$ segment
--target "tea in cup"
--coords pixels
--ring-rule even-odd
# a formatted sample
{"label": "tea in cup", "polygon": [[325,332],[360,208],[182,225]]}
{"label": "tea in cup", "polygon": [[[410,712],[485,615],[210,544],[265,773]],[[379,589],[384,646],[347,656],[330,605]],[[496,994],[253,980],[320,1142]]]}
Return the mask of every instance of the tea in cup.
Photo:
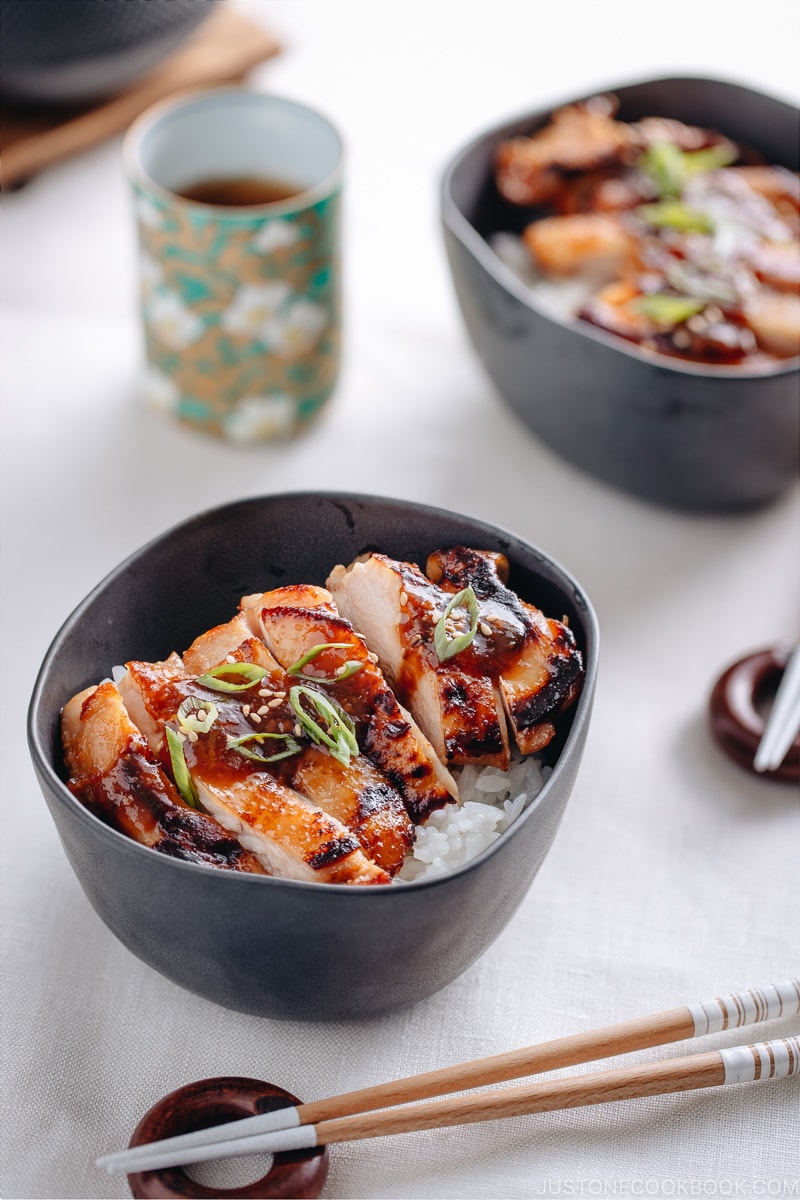
{"label": "tea in cup", "polygon": [[321,114],[294,101],[238,88],[189,93],[156,105],[133,123],[124,141],[124,165],[135,196],[141,263],[141,307],[147,362],[145,391],[148,401],[201,431],[240,443],[290,435],[301,430],[319,413],[334,391],[339,369],[341,324],[340,233],[342,142],[334,127]]}

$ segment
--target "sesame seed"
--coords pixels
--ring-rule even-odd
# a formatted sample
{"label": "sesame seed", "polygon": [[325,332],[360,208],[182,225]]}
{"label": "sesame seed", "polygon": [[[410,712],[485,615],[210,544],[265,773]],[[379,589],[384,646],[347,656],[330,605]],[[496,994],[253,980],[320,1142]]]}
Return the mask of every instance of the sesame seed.
{"label": "sesame seed", "polygon": [[228,654],[225,661],[229,664],[232,664],[236,662],[235,656],[232,654]]}
{"label": "sesame seed", "polygon": [[188,738],[191,743],[196,743],[198,740],[198,733],[194,731],[190,731],[188,734]]}
{"label": "sesame seed", "polygon": [[279,706],[283,703],[282,699],[278,697],[274,697],[265,707],[268,709],[273,709]]}
{"label": "sesame seed", "polygon": [[408,600],[408,596],[406,590],[401,590],[399,598],[402,605],[407,604]]}
{"label": "sesame seed", "polygon": [[479,624],[480,631],[486,638],[491,637],[492,633],[492,629],[487,622],[484,621]]}
{"label": "sesame seed", "polygon": [[259,688],[258,693],[259,697],[266,698],[273,694],[270,689],[266,687]]}
{"label": "sesame seed", "polygon": [[260,706],[258,710],[258,715],[262,716],[268,712],[271,705],[265,704]]}
{"label": "sesame seed", "polygon": [[302,733],[301,727],[299,723],[295,723],[293,730],[294,734],[298,737],[301,736],[301,731]]}
{"label": "sesame seed", "polygon": [[258,712],[254,712],[250,714],[251,721],[260,724],[261,722],[261,717]]}
{"label": "sesame seed", "polygon": [[245,704],[242,709],[243,715],[247,716],[250,715],[251,710],[251,706],[249,704]]}

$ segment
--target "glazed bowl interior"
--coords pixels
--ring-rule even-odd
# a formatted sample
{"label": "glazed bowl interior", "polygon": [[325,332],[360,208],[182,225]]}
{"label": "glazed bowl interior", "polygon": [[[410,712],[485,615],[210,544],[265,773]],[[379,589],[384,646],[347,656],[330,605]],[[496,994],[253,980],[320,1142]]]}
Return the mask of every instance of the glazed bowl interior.
{"label": "glazed bowl interior", "polygon": [[[757,372],[732,366],[697,363],[650,352],[576,317],[556,315],[495,252],[490,243],[494,233],[518,234],[542,212],[506,202],[495,185],[494,168],[497,146],[510,138],[527,135],[546,125],[557,105],[516,117],[480,134],[453,156],[441,179],[441,212],[445,245],[457,296],[472,344],[497,390],[534,433],[566,459],[623,490],[667,506],[712,511],[756,507],[774,501],[796,480],[800,461],[800,409],[797,404],[798,357],[773,362]],[[799,164],[798,113],[793,105],[726,81],[691,78],[666,78],[606,88],[620,101],[616,119],[632,122],[647,116],[663,116],[715,129],[762,154],[764,161],[796,171]],[[590,99],[584,96],[564,99],[564,104]]]}
{"label": "glazed bowl interior", "polygon": [[[135,954],[178,984],[228,1007],[261,1015],[321,1019],[370,1016],[417,1001],[454,979],[489,946],[521,902],[555,834],[575,778],[588,727],[597,664],[597,627],[591,604],[582,589],[555,561],[512,535],[482,522],[425,506],[369,496],[330,494],[294,494],[245,500],[199,515],[155,539],[113,571],[66,620],[46,655],[30,702],[29,745],[38,780],[73,868],[100,917]],[[72,694],[110,675],[113,667],[133,659],[162,659],[186,648],[200,632],[231,619],[242,595],[298,582],[323,585],[332,567],[373,549],[423,564],[432,550],[457,543],[504,552],[512,565],[509,585],[547,613],[567,618],[584,657],[585,677],[580,698],[565,718],[547,757],[553,772],[529,809],[482,856],[446,877],[374,888],[310,883],[219,871],[154,853],[105,825],[76,800],[65,785],[60,740],[60,711]]]}

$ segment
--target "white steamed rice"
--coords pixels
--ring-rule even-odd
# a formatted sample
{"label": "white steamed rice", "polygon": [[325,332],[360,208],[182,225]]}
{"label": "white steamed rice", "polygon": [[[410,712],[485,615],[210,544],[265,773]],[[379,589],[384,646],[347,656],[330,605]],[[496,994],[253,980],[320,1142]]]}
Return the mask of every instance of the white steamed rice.
{"label": "white steamed rice", "polygon": [[503,772],[497,768],[468,766],[455,773],[462,802],[436,811],[418,829],[415,843],[397,877],[398,881],[410,882],[449,873],[476,857],[492,844],[528,806],[541,789],[551,770],[532,758],[513,759],[509,772]]}

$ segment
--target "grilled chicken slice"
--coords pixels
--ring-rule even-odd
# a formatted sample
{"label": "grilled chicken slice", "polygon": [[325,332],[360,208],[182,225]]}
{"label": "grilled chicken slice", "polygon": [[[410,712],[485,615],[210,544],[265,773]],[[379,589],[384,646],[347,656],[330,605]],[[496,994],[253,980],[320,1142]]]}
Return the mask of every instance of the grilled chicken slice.
{"label": "grilled chicken slice", "polygon": [[[340,821],[355,835],[368,856],[392,877],[398,872],[414,839],[414,828],[398,791],[370,760],[360,755],[345,765],[318,746],[307,745],[302,751],[275,764],[273,770],[281,780],[325,812]],[[225,625],[217,627],[196,640],[183,656],[184,665],[199,674],[224,661],[249,661],[268,669],[260,690],[268,689],[271,694],[266,700],[267,713],[257,714],[270,723],[287,716],[286,728],[292,728],[296,716],[287,708],[289,688],[300,680],[286,674],[261,641],[251,636],[249,626],[240,613]]]}
{"label": "grilled chicken slice", "polygon": [[370,859],[391,877],[398,873],[414,840],[415,830],[399,792],[365,755],[360,755],[345,766],[325,751],[309,746],[304,752],[281,762],[281,777],[313,804],[348,828]]}
{"label": "grilled chicken slice", "polygon": [[[354,760],[347,767],[325,751],[295,737],[296,715],[287,698],[294,680],[286,675],[260,640],[253,638],[239,616],[196,640],[180,659],[176,654],[164,663],[129,663],[124,681],[132,708],[139,713],[155,748],[163,754],[164,728],[173,721],[181,703],[191,696],[215,705],[217,713],[211,750],[198,744],[207,742],[211,734],[191,738],[183,750],[194,782],[204,806],[257,850],[275,873],[307,879],[306,871],[292,862],[281,842],[271,848],[258,840],[261,834],[241,831],[260,795],[270,816],[277,818],[276,798],[282,790],[287,805],[294,810],[298,801],[332,818],[336,826],[330,836],[345,850],[341,826],[371,862],[369,866],[356,857],[345,870],[332,855],[324,881],[349,881],[343,876],[353,869],[368,882],[384,882],[399,870],[415,833],[400,796],[371,764]],[[201,674],[219,665],[217,654],[223,663],[253,663],[268,673],[240,694],[220,693],[201,685],[187,666]],[[245,801],[239,779],[233,780],[231,798],[208,784],[216,755],[218,768],[230,779],[233,766],[257,790],[256,800]],[[294,746],[297,751],[273,762],[261,762],[247,757],[247,751],[268,758]],[[248,738],[238,752],[228,749],[228,738]],[[302,810],[301,823],[309,820]],[[258,742],[257,734],[268,735]]]}
{"label": "grilled chicken slice", "polygon": [[[428,578],[415,566],[376,553],[333,571],[327,582],[339,608],[363,634],[368,644],[373,647],[398,693],[449,764],[492,762],[506,768],[509,758],[507,723],[522,754],[533,753],[547,745],[556,732],[551,718],[573,702],[583,668],[571,632],[560,622],[546,619],[538,609],[522,601],[505,586],[509,565],[503,556],[459,547],[432,555],[427,562]],[[460,652],[440,662],[434,646],[434,630],[454,594],[471,585],[480,609],[474,639]],[[452,612],[449,637],[464,632],[466,612],[457,608]]]}
{"label": "grilled chicken slice", "polygon": [[202,804],[221,824],[235,833],[242,845],[251,850],[272,874],[301,881],[357,885],[389,883],[390,876],[366,856],[354,834],[345,826],[264,771],[243,772],[239,764],[228,763],[223,771],[216,760],[210,768],[196,753],[199,742],[187,752],[187,762]]}
{"label": "grilled chicken slice", "polygon": [[159,758],[164,757],[166,740],[164,722],[173,717],[187,694],[187,671],[179,655],[173,653],[166,661],[153,663],[133,661],[126,664],[125,674],[119,679],[117,686],[125,706],[132,720],[144,736],[152,753]]}
{"label": "grilled chicken slice", "polygon": [[731,168],[731,175],[741,181],[751,190],[769,200],[780,214],[787,216],[800,214],[800,175],[783,167],[775,165],[759,165],[757,166],[740,166]]}
{"label": "grilled chicken slice", "polygon": [[399,562],[377,553],[347,567],[336,566],[327,582],[339,608],[362,634],[375,653],[403,703],[407,704],[443,762],[455,766],[469,763],[509,768],[510,750],[500,695],[491,678],[468,657],[460,655],[443,664],[438,662],[433,646],[433,630],[449,599],[414,564]]}
{"label": "grilled chicken slice", "polygon": [[490,661],[492,678],[498,678],[505,712],[518,747],[523,754],[533,753],[547,746],[556,732],[551,719],[567,709],[577,698],[583,674],[582,658],[570,629],[561,621],[547,617],[535,606],[525,602],[506,586],[509,570],[508,560],[503,555],[457,547],[430,555],[426,567],[428,575],[447,591],[454,592],[472,585],[480,610],[476,654]]}
{"label": "grilled chicken slice", "polygon": [[328,590],[299,584],[243,599],[241,609],[252,630],[258,634],[285,670],[291,667],[316,646],[326,644],[334,648],[322,650],[301,669],[294,682],[313,687],[315,680],[326,680],[319,685],[354,720],[359,748],[400,793],[412,822],[419,824],[433,811],[458,798],[455,782],[438,757],[428,740],[395,697],[364,640],[337,611]]}
{"label": "grilled chicken slice", "polygon": [[[233,619],[224,624],[216,626],[198,637],[182,655],[182,662],[188,672],[197,676],[222,663],[230,656],[235,656],[240,661],[244,660],[242,647],[252,639],[251,631],[242,617],[237,614]],[[278,665],[267,652],[263,644],[260,648],[253,646],[248,647],[250,654],[260,655],[262,649],[264,657],[246,659],[273,670],[277,669]]]}
{"label": "grilled chicken slice", "polygon": [[593,278],[613,279],[635,265],[637,244],[618,214],[605,212],[588,212],[547,217],[529,224],[523,232],[523,239],[535,265],[547,275],[562,277],[589,272]]}
{"label": "grilled chicken slice", "polygon": [[760,347],[779,357],[791,357],[800,354],[800,296],[786,293],[771,292],[765,290],[750,297],[745,304],[746,317]]}
{"label": "grilled chicken slice", "polygon": [[496,151],[496,178],[498,189],[505,199],[514,204],[526,205],[547,203],[556,197],[566,173],[603,167],[623,161],[631,140],[630,126],[612,119],[612,107],[607,98],[598,97],[584,104],[569,105],[555,112],[549,124],[528,137],[520,136],[501,143]]}
{"label": "grilled chicken slice", "polygon": [[187,806],[162,767],[155,761],[141,732],[130,719],[117,688],[109,681],[73,696],[62,713],[62,735],[71,791],[91,810],[111,826],[144,845],[171,856],[211,866],[257,874],[266,873],[260,862],[212,818]]}

